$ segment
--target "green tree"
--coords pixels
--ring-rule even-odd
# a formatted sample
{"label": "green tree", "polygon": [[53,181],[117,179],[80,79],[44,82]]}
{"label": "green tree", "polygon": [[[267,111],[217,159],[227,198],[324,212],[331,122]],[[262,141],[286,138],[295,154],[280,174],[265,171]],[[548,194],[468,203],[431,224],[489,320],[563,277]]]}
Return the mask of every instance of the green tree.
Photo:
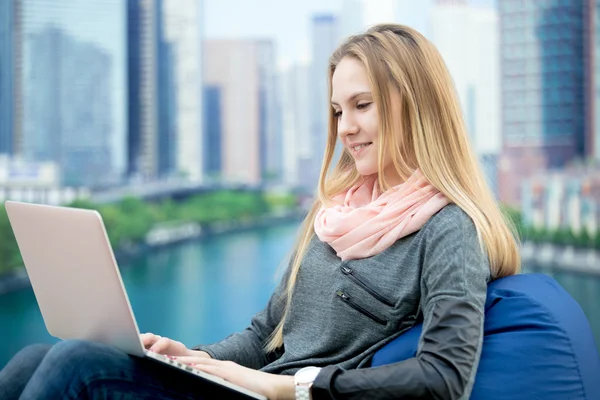
{"label": "green tree", "polygon": [[12,270],[16,267],[22,265],[22,260],[16,240],[5,209],[4,205],[0,205],[0,274],[4,274]]}
{"label": "green tree", "polygon": [[587,229],[583,229],[576,235],[575,239],[575,243],[576,247],[581,248],[593,248],[594,243],[594,239],[592,235],[591,236]]}
{"label": "green tree", "polygon": [[[271,210],[283,207],[293,207],[298,202],[293,194],[282,194],[245,191],[218,191],[216,192],[204,193],[179,202],[169,199],[160,203],[148,203],[134,197],[128,197],[115,204],[96,205],[88,199],[78,199],[67,205],[69,207],[98,210],[102,217],[112,246],[116,250],[125,245],[142,241],[155,224],[160,223],[183,221],[206,223],[221,221],[230,221],[263,215]],[[22,260],[5,209],[1,205],[0,213],[0,274],[18,266],[22,266]]]}
{"label": "green tree", "polygon": [[501,212],[504,214],[510,224],[514,227],[516,235],[523,240],[526,240],[527,231],[526,230],[523,223],[522,216],[521,212],[513,207],[505,204],[501,204],[500,207]]}
{"label": "green tree", "polygon": [[136,241],[142,240],[155,223],[154,217],[148,204],[138,198],[130,197],[126,197],[117,204],[117,208],[119,212],[121,220],[119,223],[122,235],[121,240]]}
{"label": "green tree", "polygon": [[75,200],[66,206],[70,207],[84,209],[91,209],[96,210],[98,209],[98,205],[94,204],[91,200],[83,198],[79,198]]}

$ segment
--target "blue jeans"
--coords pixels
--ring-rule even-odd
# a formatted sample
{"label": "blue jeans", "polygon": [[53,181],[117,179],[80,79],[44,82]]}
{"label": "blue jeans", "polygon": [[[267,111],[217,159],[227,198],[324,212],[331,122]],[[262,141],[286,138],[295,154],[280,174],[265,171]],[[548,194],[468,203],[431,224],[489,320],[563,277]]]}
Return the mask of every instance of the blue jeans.
{"label": "blue jeans", "polygon": [[0,400],[21,399],[34,399],[38,400],[51,399],[178,399],[234,399],[240,396],[223,388],[213,385],[186,373],[150,360],[130,356],[110,346],[86,341],[71,340],[60,342],[54,345],[33,345],[25,348],[15,355],[0,373]]}

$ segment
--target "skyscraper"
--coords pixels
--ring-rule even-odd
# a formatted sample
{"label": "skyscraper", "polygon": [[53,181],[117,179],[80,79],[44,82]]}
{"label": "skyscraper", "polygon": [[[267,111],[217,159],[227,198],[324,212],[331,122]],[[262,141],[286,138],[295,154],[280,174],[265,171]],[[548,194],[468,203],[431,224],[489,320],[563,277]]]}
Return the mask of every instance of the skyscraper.
{"label": "skyscraper", "polygon": [[112,66],[111,57],[104,51],[91,43],[78,41],[58,28],[49,27],[28,36],[28,45],[31,52],[28,61],[31,70],[27,76],[25,114],[24,157],[31,161],[55,161],[61,168],[61,181],[66,186],[94,186],[116,183],[115,171],[106,167],[111,165],[111,148],[107,132],[111,131],[111,112],[110,81]]}
{"label": "skyscraper", "polygon": [[296,186],[311,190],[315,188],[315,183],[306,172],[311,167],[311,145],[309,113],[310,103],[310,88],[309,81],[310,69],[309,65],[296,64],[283,71],[281,79],[282,85],[283,126],[282,131],[284,136],[283,151],[285,163],[285,184]]}
{"label": "skyscraper", "polygon": [[220,84],[205,84],[204,89],[203,101],[204,107],[203,116],[203,136],[204,140],[203,147],[203,163],[204,161],[203,169],[207,179],[217,181],[221,176],[223,168],[222,156],[223,152],[222,146],[223,138],[223,92]]}
{"label": "skyscraper", "polygon": [[23,59],[18,73],[22,76],[23,116],[22,147],[17,154],[31,161],[54,161],[60,165],[63,184],[94,187],[119,183],[124,173],[126,145],[125,130],[125,76],[124,7],[119,0],[104,1],[22,0]]}
{"label": "skyscraper", "polygon": [[193,0],[128,0],[128,66],[129,88],[129,174],[131,178],[146,180],[182,175],[197,182],[203,177],[202,125],[202,106],[201,61],[202,57],[201,34],[201,2]]}
{"label": "skyscraper", "polygon": [[[275,160],[275,165],[279,162],[276,155],[269,156],[269,151],[282,151],[278,147],[281,142],[279,138],[271,143],[266,142],[275,135],[281,135],[280,129],[271,128],[268,124],[277,119],[277,107],[272,107],[271,96],[276,96],[273,83],[268,82],[273,78],[272,51],[272,43],[263,41],[243,40],[206,40],[205,45],[205,53],[204,76],[205,92],[212,102],[205,107],[207,119],[214,120],[218,115],[220,123],[212,122],[205,124],[205,146],[221,149],[221,157],[213,157],[210,165],[220,164],[221,170],[218,175],[226,182],[253,184],[261,184],[264,180],[270,160]],[[220,130],[220,141],[215,137]]]}
{"label": "skyscraper", "polygon": [[534,172],[548,168],[562,168],[574,159],[585,157],[585,134],[589,120],[586,115],[585,77],[586,73],[586,36],[587,0],[583,2],[520,2],[499,0],[501,47],[502,120],[503,150],[499,166],[500,198],[510,204],[520,204],[520,181]]}
{"label": "skyscraper", "polygon": [[260,123],[262,148],[264,149],[261,168],[263,180],[267,183],[276,184],[281,183],[283,176],[283,140],[281,114],[281,105],[279,85],[280,83],[275,70],[276,64],[276,54],[275,47],[272,41],[264,40],[257,43],[259,55],[260,91]]}
{"label": "skyscraper", "polygon": [[14,19],[15,15],[14,8],[14,0],[0,2],[0,154],[12,154],[13,150],[13,131],[14,133],[13,121],[15,93],[13,84],[14,78],[14,37],[13,33],[15,29]]}
{"label": "skyscraper", "polygon": [[[174,166],[178,173],[184,173],[189,179],[197,181],[201,179],[203,174],[202,127],[202,40],[201,34],[202,28],[202,2],[197,0],[159,0],[162,4],[161,16],[165,41],[169,43],[172,54],[170,59],[173,77],[174,105],[176,124],[174,139],[175,143],[174,150],[176,165]],[[162,57],[158,56],[158,62],[162,63]]]}
{"label": "skyscraper", "polygon": [[178,89],[176,79],[175,46],[165,36],[165,4],[162,0],[155,3],[156,35],[155,51],[156,57],[156,91],[155,96],[157,107],[157,173],[160,178],[176,175],[178,169],[177,145],[179,144],[177,102]]}
{"label": "skyscraper", "polygon": [[471,143],[486,173],[488,183],[495,193],[497,190],[497,174],[496,161],[501,149],[500,114],[500,82],[498,36],[498,16],[495,8],[470,6],[465,1],[438,1],[432,8],[430,38],[440,52],[451,74],[459,95],[464,116]]}
{"label": "skyscraper", "polygon": [[329,59],[339,42],[339,36],[338,19],[332,14],[322,14],[313,16],[311,29],[312,51],[312,62],[310,80],[311,91],[310,96],[311,107],[310,111],[311,125],[311,162],[306,166],[311,169],[304,171],[316,187],[326,147],[328,132],[330,101],[328,83],[328,71]]}
{"label": "skyscraper", "polygon": [[587,21],[586,32],[588,32],[586,44],[586,68],[587,68],[585,85],[586,89],[586,101],[588,105],[586,112],[586,117],[589,122],[586,127],[586,156],[600,163],[600,1],[595,0],[593,1],[587,1],[586,15],[588,16]]}
{"label": "skyscraper", "polygon": [[128,176],[134,179],[149,180],[156,179],[159,175],[159,126],[158,99],[158,81],[157,50],[167,49],[158,45],[161,41],[156,37],[159,33],[160,21],[158,14],[161,9],[155,0],[127,0],[127,33],[128,113]]}

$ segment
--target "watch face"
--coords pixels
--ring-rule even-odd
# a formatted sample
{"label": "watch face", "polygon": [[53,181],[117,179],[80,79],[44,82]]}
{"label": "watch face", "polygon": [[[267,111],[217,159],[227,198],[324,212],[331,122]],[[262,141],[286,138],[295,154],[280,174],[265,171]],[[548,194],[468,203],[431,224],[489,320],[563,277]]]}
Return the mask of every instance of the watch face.
{"label": "watch face", "polygon": [[296,373],[295,379],[298,384],[306,384],[314,382],[321,369],[322,368],[314,367],[307,367],[300,370]]}

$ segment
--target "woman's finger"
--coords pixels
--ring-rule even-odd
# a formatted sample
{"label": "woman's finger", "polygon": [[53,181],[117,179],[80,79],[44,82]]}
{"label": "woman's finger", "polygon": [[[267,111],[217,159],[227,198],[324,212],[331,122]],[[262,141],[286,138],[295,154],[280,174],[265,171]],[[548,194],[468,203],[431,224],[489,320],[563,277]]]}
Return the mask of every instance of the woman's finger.
{"label": "woman's finger", "polygon": [[143,345],[146,347],[150,346],[156,342],[159,338],[160,337],[151,333],[144,333],[140,335]]}
{"label": "woman's finger", "polygon": [[151,346],[150,351],[161,354],[166,351],[167,351],[171,344],[171,340],[167,338],[163,338],[159,336],[158,335],[159,339]]}
{"label": "woman's finger", "polygon": [[203,364],[194,364],[193,367],[194,368],[199,370],[210,374],[221,378],[227,380],[228,380],[224,375],[224,370],[218,366]]}
{"label": "woman's finger", "polygon": [[208,357],[188,356],[183,357],[175,357],[176,360],[182,363],[187,364],[199,364],[208,365],[221,366],[225,366],[233,362],[229,361],[216,360],[212,358]]}

